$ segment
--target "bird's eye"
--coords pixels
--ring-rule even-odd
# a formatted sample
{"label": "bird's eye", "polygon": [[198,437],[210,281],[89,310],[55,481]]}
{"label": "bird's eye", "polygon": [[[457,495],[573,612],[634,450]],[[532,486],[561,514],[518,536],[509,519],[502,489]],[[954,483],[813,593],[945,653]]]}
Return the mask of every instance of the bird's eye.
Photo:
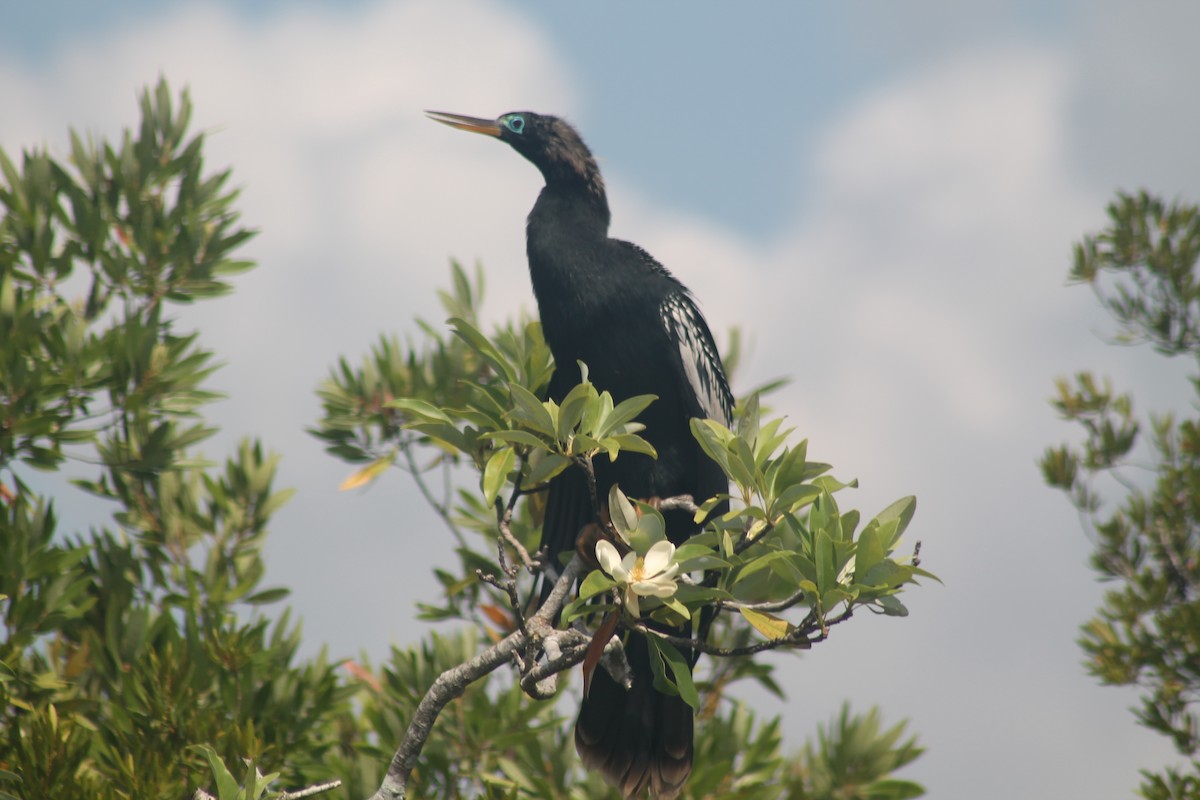
{"label": "bird's eye", "polygon": [[525,121],[523,117],[519,115],[511,115],[504,118],[503,123],[509,130],[516,134],[521,134],[525,127]]}

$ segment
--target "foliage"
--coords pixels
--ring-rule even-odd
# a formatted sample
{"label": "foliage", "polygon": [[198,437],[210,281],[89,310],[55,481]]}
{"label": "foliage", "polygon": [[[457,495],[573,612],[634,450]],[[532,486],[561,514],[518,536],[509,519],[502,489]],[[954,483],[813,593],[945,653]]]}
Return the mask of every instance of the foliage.
{"label": "foliage", "polygon": [[[213,360],[194,335],[177,331],[169,307],[226,293],[226,278],[250,266],[232,255],[253,233],[238,226],[228,172],[206,172],[202,159],[203,137],[187,134],[191,106],[185,93],[176,107],[165,83],[141,99],[142,125],[116,144],[88,142],[73,132],[68,164],[39,151],[25,152],[19,167],[2,151],[0,247],[0,586],[3,627],[0,644],[0,792],[17,798],[185,796],[212,773],[205,751],[232,762],[248,756],[283,772],[286,780],[299,781],[331,745],[326,719],[343,707],[347,690],[323,658],[296,664],[299,631],[285,612],[272,621],[252,610],[284,597],[284,590],[261,588],[261,548],[270,518],[291,493],[273,489],[276,460],[257,443],[245,441],[220,470],[195,459],[193,448],[212,433],[198,413],[214,395],[202,387]],[[30,487],[28,469],[59,470],[69,458],[84,466],[78,487],[113,504],[112,522],[84,534],[60,534],[54,502]]]}
{"label": "foliage", "polygon": [[[550,355],[535,321],[519,317],[485,336],[478,320],[483,278],[453,265],[453,291],[441,295],[452,333],[419,320],[422,337],[405,343],[383,338],[357,368],[343,358],[319,389],[325,413],[314,431],[331,453],[360,466],[343,485],[349,488],[369,483],[393,463],[410,472],[457,540],[458,568],[437,570],[445,593],[441,603],[421,607],[428,620],[468,620],[496,641],[515,627],[521,612],[499,584],[481,580],[480,575],[498,575],[537,546],[545,483],[566,468],[589,467],[592,459],[653,450],[638,434],[637,414],[655,398],[638,396],[618,403],[586,380],[559,402],[544,399],[551,371]],[[807,648],[862,607],[899,617],[907,613],[896,595],[925,573],[913,559],[897,559],[893,554],[916,506],[912,497],[897,502],[860,527],[858,512],[841,512],[833,495],[849,486],[828,475],[829,466],[807,460],[804,442],[791,446],[781,420],[761,420],[757,395],[742,403],[735,431],[708,421],[694,423],[695,435],[731,478],[735,490],[725,498],[696,498],[702,518],[722,499],[733,500],[734,510],[711,519],[705,530],[673,554],[682,573],[692,573],[669,599],[641,598],[646,618],[673,623],[719,605],[737,612],[719,614],[710,647],[740,656],[712,660],[699,689],[692,685],[676,641],[654,638],[659,683],[705,711],[700,737],[746,713],[726,693],[739,678],[753,679],[780,694],[770,667],[746,657],[754,651],[778,647]],[[607,503],[616,534],[642,556],[664,538],[662,517],[656,507],[628,500],[617,489]],[[563,621],[613,610],[620,597],[616,578],[596,569],[583,582],[579,600],[563,612]],[[687,792],[703,797],[705,784],[699,766]],[[881,780],[897,764],[856,772]],[[567,746],[558,737],[538,750],[557,753]],[[780,615],[795,608],[801,613],[794,622]],[[520,786],[536,784],[525,769]],[[870,731],[868,717],[852,721]],[[379,740],[397,742],[400,730]],[[736,743],[749,746],[750,731]],[[643,624],[630,615],[626,626]]]}
{"label": "foliage", "polygon": [[[1145,424],[1134,413],[1131,395],[1114,393],[1110,382],[1083,371],[1071,382],[1059,379],[1054,406],[1062,417],[1079,424],[1086,435],[1081,445],[1049,448],[1040,463],[1047,483],[1067,492],[1097,545],[1091,563],[1103,580],[1115,582],[1096,617],[1084,625],[1081,640],[1089,670],[1105,684],[1139,686],[1143,691],[1137,715],[1139,723],[1170,738],[1179,753],[1190,758],[1189,769],[1144,774],[1141,795],[1155,799],[1200,797],[1200,721],[1196,705],[1200,697],[1200,417],[1177,418],[1173,413],[1149,414],[1149,443],[1140,442]],[[1191,204],[1166,204],[1143,193],[1137,196],[1120,195],[1109,207],[1110,227],[1077,245],[1071,280],[1090,284],[1119,325],[1118,342],[1151,344],[1160,354],[1188,359],[1194,371],[1200,360],[1200,289],[1196,267],[1200,251],[1200,210]],[[1122,496],[1116,508],[1106,509],[1103,479],[1111,478]],[[1200,397],[1200,372],[1192,371],[1191,388]],[[1145,470],[1137,464],[1148,457],[1156,462]]]}
{"label": "foliage", "polygon": [[[367,482],[394,463],[410,471],[458,544],[458,565],[437,570],[445,597],[422,608],[427,619],[473,622],[394,652],[383,665],[296,658],[301,634],[285,609],[265,614],[287,591],[263,587],[261,548],[274,515],[290,494],[273,488],[277,457],[246,441],[219,467],[200,460],[195,448],[214,433],[203,417],[214,356],[171,317],[173,307],[229,292],[228,278],[252,265],[233,256],[252,233],[239,225],[228,174],[203,167],[204,136],[188,134],[191,104],[161,83],[141,99],[141,125],[114,144],[73,135],[67,162],[35,150],[14,161],[0,151],[0,614],[0,798],[189,796],[200,788],[223,800],[278,796],[279,789],[340,778],[345,798],[372,793],[423,695],[436,679],[512,629],[519,610],[475,572],[501,573],[495,535],[501,526],[528,548],[537,541],[542,482],[580,459],[644,448],[635,419],[643,399],[617,404],[587,384],[559,407],[542,400],[552,364],[537,324],[524,317],[484,337],[478,317],[483,278],[454,268],[453,288],[440,296],[455,333],[424,322],[413,342],[383,339],[359,368],[343,361],[319,391],[326,410],[316,429],[334,455],[359,467],[350,485]],[[699,433],[736,478],[738,508],[677,556],[712,584],[683,586],[672,604],[646,605],[652,614],[697,613],[706,602],[795,601],[814,640],[854,605],[902,614],[896,594],[922,572],[890,555],[913,510],[905,500],[859,529],[857,513],[840,511],[832,495],[843,487],[746,404],[736,432],[705,426]],[[913,797],[921,788],[890,777],[921,752],[899,726],[883,732],[876,714],[843,715],[800,753],[784,754],[778,718],[761,722],[727,691],[741,679],[755,680],[779,694],[770,666],[744,657],[713,659],[699,686],[698,759],[686,796],[745,798]],[[566,718],[576,703],[534,702],[505,674],[493,674],[466,689],[434,726],[410,789],[419,797],[612,797],[612,790],[578,768]],[[800,627],[748,607],[721,615],[715,641],[734,649],[761,645]],[[80,490],[110,504],[112,519],[92,521],[89,532],[60,530],[58,510]],[[656,511],[643,506],[625,530],[636,542],[652,538]],[[73,490],[61,478],[67,465],[77,477]],[[54,474],[35,481],[30,469]]]}

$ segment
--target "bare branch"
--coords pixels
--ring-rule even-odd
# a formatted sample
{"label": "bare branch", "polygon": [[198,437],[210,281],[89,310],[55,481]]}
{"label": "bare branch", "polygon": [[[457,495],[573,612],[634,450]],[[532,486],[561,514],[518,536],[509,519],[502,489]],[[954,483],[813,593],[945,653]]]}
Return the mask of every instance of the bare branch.
{"label": "bare branch", "polygon": [[540,563],[531,557],[527,550],[511,531],[511,522],[515,506],[522,493],[517,485],[510,496],[506,506],[500,506],[498,500],[496,505],[497,515],[497,524],[504,541],[508,543],[520,557],[525,568],[530,572],[535,574]]}
{"label": "bare branch", "polygon": [[[283,792],[277,796],[277,800],[301,800],[342,786],[342,780],[334,780],[325,783],[317,784],[291,792]],[[193,800],[218,800],[215,796],[198,787],[193,796]]]}
{"label": "bare branch", "polygon": [[449,477],[448,473],[444,473],[446,499],[444,503],[437,500],[423,478],[423,471],[416,461],[413,451],[413,442],[411,438],[405,438],[400,445],[400,450],[404,454],[408,469],[424,499],[443,521],[455,539],[459,547],[465,548],[468,546],[465,536],[453,520],[449,512],[449,494],[448,487]]}
{"label": "bare branch", "polygon": [[321,784],[316,784],[294,792],[285,792],[278,797],[277,800],[299,800],[340,787],[342,784],[341,780],[336,780]]}
{"label": "bare branch", "polygon": [[694,515],[700,511],[693,498],[691,495],[684,494],[660,499],[657,506],[660,511],[679,510],[686,511]]}
{"label": "bare branch", "polygon": [[520,686],[530,697],[541,700],[550,699],[557,691],[557,678],[560,673],[582,662],[586,654],[590,640],[588,636],[574,629],[555,631],[541,642],[547,658],[535,664],[521,675]]}
{"label": "bare branch", "polygon": [[803,622],[783,637],[743,647],[731,648],[718,647],[700,639],[676,636],[652,629],[641,623],[628,626],[632,630],[648,635],[652,635],[677,647],[689,649],[715,657],[738,657],[781,648],[809,649],[812,645],[828,638],[828,629],[850,618],[853,614],[853,608],[847,607],[843,612],[834,617],[826,619],[818,618],[814,611],[810,613]]}
{"label": "bare branch", "polygon": [[799,590],[783,600],[773,602],[745,603],[729,600],[716,600],[715,605],[721,608],[728,608],[738,610],[742,609],[756,611],[772,613],[786,610],[802,602],[806,596],[804,590]]}
{"label": "bare branch", "polygon": [[[554,631],[552,622],[561,610],[581,568],[581,559],[576,555],[563,571],[546,601],[528,621],[527,630],[518,630],[464,663],[442,673],[423,697],[393,758],[381,785],[370,800],[405,800],[407,796],[407,782],[440,712],[449,702],[461,696],[470,684],[512,660],[533,640],[543,640]],[[565,654],[561,662],[564,670],[583,658],[572,661]]]}
{"label": "bare branch", "polygon": [[724,648],[712,645],[700,639],[676,636],[652,629],[640,623],[630,626],[632,630],[648,635],[655,636],[678,648],[685,648],[716,657],[733,657],[749,655],[764,651],[784,648],[809,649],[814,642],[821,641],[826,638],[824,632],[814,637],[809,636],[820,626],[808,626],[798,627],[782,638],[760,642],[754,645],[736,648]]}

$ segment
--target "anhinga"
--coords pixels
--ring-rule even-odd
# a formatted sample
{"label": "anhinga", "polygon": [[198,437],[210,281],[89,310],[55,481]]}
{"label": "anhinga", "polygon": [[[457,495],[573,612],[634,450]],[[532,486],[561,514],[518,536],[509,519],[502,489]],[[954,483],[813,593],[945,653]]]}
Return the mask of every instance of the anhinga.
{"label": "anhinga", "polygon": [[[605,456],[595,459],[596,495],[604,499],[615,482],[627,496],[645,499],[690,495],[699,503],[727,490],[728,482],[719,466],[705,455],[689,430],[691,418],[711,418],[730,425],[733,401],[713,337],[687,289],[649,254],[632,243],[608,237],[610,217],[604,184],[593,156],[577,132],[560,118],[523,111],[488,120],[430,111],[428,117],[457,128],[502,139],[537,167],[546,181],[527,220],[527,256],[544,335],[557,364],[550,386],[550,397],[560,401],[581,379],[577,361],[588,365],[590,381],[617,401],[648,393],[659,397],[638,418],[646,426],[641,435],[657,450],[657,459],[629,453],[610,463]],[[633,675],[633,686],[627,691],[602,669],[597,669],[575,725],[576,747],[583,761],[632,798],[648,786],[658,798],[675,798],[692,769],[693,713],[681,698],[654,690],[647,643],[640,635],[630,635],[625,644]],[[574,550],[578,532],[597,519],[583,470],[569,469],[550,485],[542,541],[551,564],[558,564],[558,554]],[[699,530],[690,513],[666,511],[667,537],[677,545]]]}

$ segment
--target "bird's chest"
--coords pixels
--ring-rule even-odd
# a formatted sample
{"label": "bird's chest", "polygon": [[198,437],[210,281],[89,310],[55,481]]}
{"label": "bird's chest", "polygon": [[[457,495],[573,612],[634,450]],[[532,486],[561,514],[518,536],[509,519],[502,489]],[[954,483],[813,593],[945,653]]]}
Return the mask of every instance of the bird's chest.
{"label": "bird's chest", "polygon": [[660,356],[666,344],[659,308],[639,287],[628,282],[605,281],[602,272],[579,277],[559,268],[554,275],[534,277],[534,288],[545,338],[554,355],[557,366],[577,377],[576,361],[587,363],[592,383],[611,392],[618,401],[633,394],[654,392],[662,366]]}

